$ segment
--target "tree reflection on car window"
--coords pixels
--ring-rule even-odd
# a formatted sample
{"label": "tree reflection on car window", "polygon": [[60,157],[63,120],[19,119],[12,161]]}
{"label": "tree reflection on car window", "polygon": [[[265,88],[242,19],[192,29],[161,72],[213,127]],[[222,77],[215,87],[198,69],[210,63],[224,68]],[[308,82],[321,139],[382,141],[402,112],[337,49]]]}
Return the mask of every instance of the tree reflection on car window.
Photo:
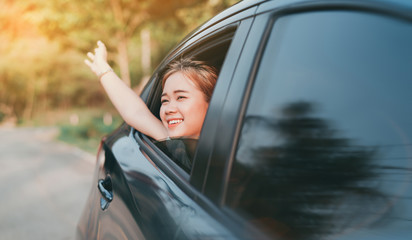
{"label": "tree reflection on car window", "polygon": [[[313,116],[315,106],[307,102],[296,102],[284,107],[280,118],[266,118],[255,116],[248,116],[244,122],[235,163],[233,167],[227,197],[227,204],[233,208],[248,216],[249,220],[256,224],[264,227],[274,235],[286,236],[291,239],[318,239],[324,235],[340,231],[345,228],[378,219],[371,216],[384,213],[375,209],[388,209],[389,202],[385,194],[374,188],[373,183],[380,171],[374,163],[379,156],[379,149],[375,147],[357,145],[350,139],[340,136],[340,131],[332,126],[328,120]],[[256,141],[255,134],[265,132],[273,136],[278,136],[279,140],[269,144],[260,140]]]}
{"label": "tree reflection on car window", "polygon": [[229,173],[229,182],[225,193],[227,206],[237,215],[267,231],[273,237],[281,236],[287,239],[377,239],[407,239],[412,233],[412,111],[411,107],[412,71],[412,22],[373,13],[346,10],[338,11],[311,11],[281,16],[275,20],[259,64],[237,142],[237,147]]}

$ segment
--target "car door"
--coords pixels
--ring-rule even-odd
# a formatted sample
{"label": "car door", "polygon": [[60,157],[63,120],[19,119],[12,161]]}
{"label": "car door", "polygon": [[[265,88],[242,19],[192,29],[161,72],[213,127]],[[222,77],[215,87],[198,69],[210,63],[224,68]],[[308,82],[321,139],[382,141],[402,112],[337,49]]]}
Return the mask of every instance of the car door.
{"label": "car door", "polygon": [[[162,174],[155,177],[160,183],[154,184],[158,195],[166,194],[169,200],[162,199],[152,200],[166,206],[165,212],[173,218],[178,218],[180,224],[176,230],[174,237],[178,239],[236,239],[236,233],[226,224],[226,219],[220,214],[218,209],[207,199],[203,197],[201,188],[207,169],[208,162],[202,162],[202,156],[204,152],[209,152],[211,145],[208,141],[215,133],[213,128],[214,120],[220,113],[221,109],[220,102],[224,100],[225,93],[229,88],[234,69],[251,25],[255,8],[248,10],[245,14],[248,18],[238,15],[232,20],[209,33],[197,37],[193,45],[188,45],[175,52],[175,56],[170,57],[170,61],[183,55],[210,62],[216,62],[220,73],[214,93],[211,100],[201,135],[197,144],[197,149],[194,155],[192,168],[188,170],[181,168],[177,160],[168,154],[169,151],[165,151],[147,137],[136,132],[135,137],[143,152],[147,155],[147,159],[153,163]],[[154,88],[152,94],[153,98],[149,105],[153,109],[159,109],[159,89]],[[173,141],[179,140],[166,140],[166,145],[172,145]],[[215,57],[222,55],[222,51],[226,52],[223,59]],[[158,209],[155,215],[160,214]],[[235,20],[242,17],[241,21]]]}
{"label": "car door", "polygon": [[411,89],[412,61],[412,27],[411,10],[375,1],[292,1],[291,5],[283,1],[273,1],[262,4],[259,8],[234,75],[234,79],[225,101],[217,130],[223,134],[214,139],[215,145],[209,156],[210,166],[203,186],[205,195],[239,226],[240,234],[247,238],[257,231],[272,239],[408,239],[411,234],[412,204],[412,173],[410,169],[412,158],[411,97],[407,89]]}
{"label": "car door", "polygon": [[135,142],[130,135],[132,129],[126,124],[122,124],[118,129],[108,136],[103,139],[99,151],[97,158],[96,167],[92,182],[92,188],[82,215],[78,224],[77,239],[145,239],[141,229],[142,226],[138,224],[140,220],[141,216],[138,211],[128,184],[128,181],[133,175],[129,168],[143,157],[139,152]]}

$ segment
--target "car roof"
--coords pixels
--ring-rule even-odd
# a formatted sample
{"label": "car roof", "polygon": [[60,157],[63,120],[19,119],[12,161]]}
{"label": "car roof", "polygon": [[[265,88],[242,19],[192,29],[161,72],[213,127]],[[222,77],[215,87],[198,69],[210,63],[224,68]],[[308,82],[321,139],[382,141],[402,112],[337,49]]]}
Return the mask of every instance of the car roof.
{"label": "car roof", "polygon": [[[182,42],[184,42],[196,36],[205,30],[212,27],[218,23],[232,16],[240,13],[246,10],[266,2],[275,2],[279,3],[279,6],[284,6],[296,4],[303,3],[317,2],[318,4],[327,3],[344,3],[351,4],[349,3],[357,4],[361,3],[384,4],[390,5],[394,7],[401,8],[408,11],[412,11],[412,0],[244,0],[237,3],[218,14],[197,28],[188,35]],[[244,15],[245,18],[253,15],[254,14]]]}
{"label": "car roof", "polygon": [[[182,43],[187,41],[192,38],[198,35],[206,29],[210,28],[222,21],[230,17],[260,4],[264,2],[271,1],[269,0],[244,0],[239,2],[219,13],[204,23],[187,35],[187,36],[182,42]],[[245,17],[249,16],[251,15],[245,15]]]}
{"label": "car roof", "polygon": [[[351,5],[356,6],[372,6],[379,5],[381,10],[384,11],[388,10],[396,15],[401,15],[405,18],[412,19],[412,0],[243,0],[226,9],[213,17],[187,35],[168,55],[174,55],[172,53],[179,49],[192,39],[201,38],[204,32],[208,32],[216,30],[223,26],[220,23],[228,19],[233,17],[238,20],[247,18],[262,13],[263,9],[258,10],[257,6],[262,5],[274,5],[280,8],[286,8],[299,5],[311,4],[322,5],[338,5],[347,6]],[[255,7],[255,11],[251,10]]]}

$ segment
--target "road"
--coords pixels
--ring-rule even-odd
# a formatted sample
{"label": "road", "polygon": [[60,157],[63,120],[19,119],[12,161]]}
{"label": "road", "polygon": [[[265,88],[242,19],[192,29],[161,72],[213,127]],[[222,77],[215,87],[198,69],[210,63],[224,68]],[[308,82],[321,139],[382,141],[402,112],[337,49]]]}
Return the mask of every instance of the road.
{"label": "road", "polygon": [[91,182],[94,169],[94,156],[66,144],[54,141],[54,137],[57,133],[57,129],[47,128],[0,128],[0,195],[1,199],[0,210],[0,239],[9,240],[30,239],[34,240],[61,239],[74,239],[77,222],[84,207],[91,187]]}

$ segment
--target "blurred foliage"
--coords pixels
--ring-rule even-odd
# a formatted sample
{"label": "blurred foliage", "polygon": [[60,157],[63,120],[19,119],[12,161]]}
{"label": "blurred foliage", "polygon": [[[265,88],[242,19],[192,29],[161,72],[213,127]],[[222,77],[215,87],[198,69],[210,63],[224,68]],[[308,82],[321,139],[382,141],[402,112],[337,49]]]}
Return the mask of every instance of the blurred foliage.
{"label": "blurred foliage", "polygon": [[[86,1],[76,0],[0,0],[0,122],[9,119],[15,119],[19,122],[28,123],[35,117],[52,111],[96,107],[104,111],[114,111],[97,79],[83,63],[87,51],[92,51],[97,40],[102,40],[108,46],[110,61],[116,72],[125,77],[131,76],[132,87],[137,86],[145,75],[149,74],[178,41],[206,20],[236,2],[238,0],[178,0],[174,1],[164,0],[90,0]],[[140,33],[143,28],[150,31],[150,72],[142,66],[142,48],[143,42]]]}
{"label": "blurred foliage", "polygon": [[[98,81],[83,62],[88,51],[92,51],[98,39],[106,43],[109,53],[109,62],[125,82],[136,88],[145,76],[149,75],[165,56],[183,37],[209,18],[238,1],[234,0],[102,0],[0,0],[0,125],[6,123],[29,125],[57,125],[60,129],[59,139],[78,146],[85,150],[94,153],[102,136],[114,130],[122,121],[109,101]],[[149,59],[143,57],[142,49],[151,48]],[[150,33],[150,40],[144,40],[141,34],[143,30]],[[104,113],[112,115],[110,124],[104,122]]]}
{"label": "blurred foliage", "polygon": [[[79,117],[79,122],[76,124],[67,123],[59,124],[60,132],[58,139],[60,140],[79,147],[82,149],[91,153],[96,153],[101,138],[111,132],[122,124],[122,119],[118,116],[111,117],[113,115],[106,113],[103,116],[102,112],[91,111],[93,112],[87,112],[81,111],[81,114],[77,115],[71,115],[74,116]],[[104,122],[105,115],[110,116],[110,122]]]}

